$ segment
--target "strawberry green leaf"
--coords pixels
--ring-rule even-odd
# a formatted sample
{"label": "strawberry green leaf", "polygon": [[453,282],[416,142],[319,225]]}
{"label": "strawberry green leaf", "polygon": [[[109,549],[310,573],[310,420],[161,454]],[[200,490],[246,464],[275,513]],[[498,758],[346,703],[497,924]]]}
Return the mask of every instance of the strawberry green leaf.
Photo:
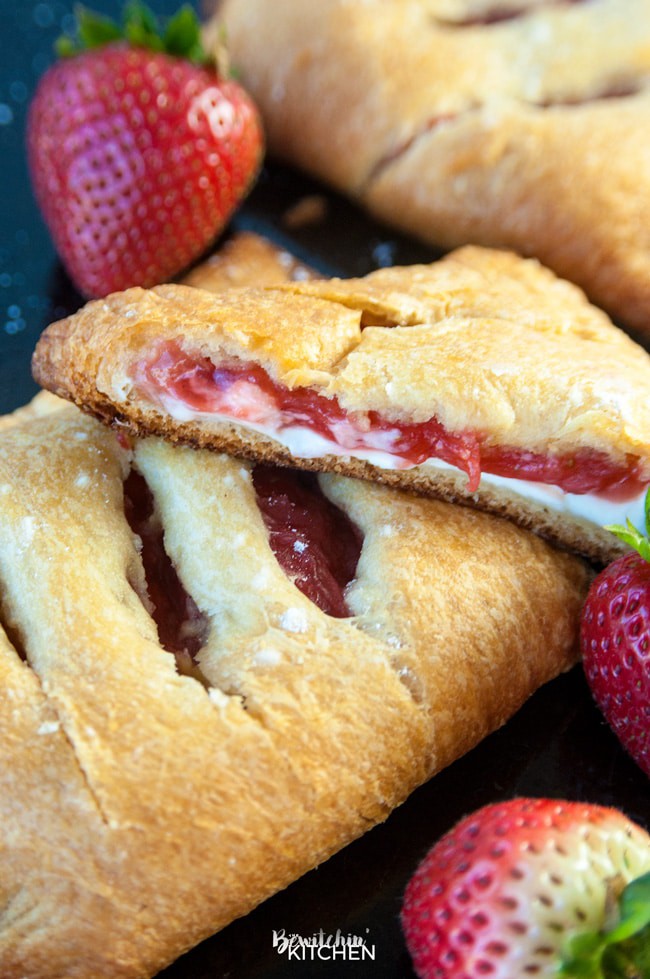
{"label": "strawberry green leaf", "polygon": [[602,958],[605,948],[602,936],[594,931],[574,936],[569,941],[566,956],[557,974],[568,979],[603,979],[603,973],[601,967]]}
{"label": "strawberry green leaf", "polygon": [[650,489],[646,494],[644,507],[646,530],[645,534],[634,526],[629,519],[626,522],[626,526],[620,525],[607,525],[604,529],[608,530],[639,553],[646,561],[650,562]]}
{"label": "strawberry green leaf", "polygon": [[569,941],[566,954],[558,973],[566,979],[650,979],[650,873],[630,882],[619,897],[619,913],[617,921],[612,929],[574,935]]}
{"label": "strawberry green leaf", "polygon": [[120,39],[122,35],[119,25],[109,17],[96,13],[78,4],[75,8],[75,14],[77,31],[76,38],[65,34],[57,40],[55,47],[59,56],[67,57],[76,54],[83,50],[88,50],[106,45]]}
{"label": "strawberry green leaf", "polygon": [[157,18],[150,9],[136,0],[125,6],[123,16],[123,35],[132,46],[145,48],[151,50],[160,51],[164,49],[163,40],[160,34]]}
{"label": "strawberry green leaf", "polygon": [[627,526],[617,525],[609,525],[604,528],[615,534],[621,540],[626,543],[639,553],[645,560],[650,561],[650,541],[627,520]]}
{"label": "strawberry green leaf", "polygon": [[126,28],[129,24],[140,25],[144,33],[155,34],[159,34],[159,27],[157,17],[152,10],[139,0],[130,0],[130,2],[126,3],[123,10],[123,21]]}
{"label": "strawberry green leaf", "polygon": [[124,6],[121,26],[109,18],[81,6],[75,7],[76,21],[76,36],[63,35],[56,43],[56,51],[61,56],[71,56],[86,50],[95,49],[117,41],[127,41],[131,46],[166,53],[172,56],[184,58],[198,64],[206,64],[210,61],[203,48],[201,41],[200,21],[192,7],[186,4],[162,26],[153,11],[140,0],[132,0]]}
{"label": "strawberry green leaf", "polygon": [[623,891],[619,900],[620,919],[617,925],[609,933],[610,944],[624,940],[636,934],[650,924],[650,872],[632,881]]}
{"label": "strawberry green leaf", "polygon": [[110,18],[97,13],[81,6],[77,6],[76,11],[79,39],[82,46],[89,49],[101,46],[119,39],[121,34],[119,26]]}
{"label": "strawberry green leaf", "polygon": [[168,22],[164,35],[165,50],[169,53],[195,61],[205,61],[205,55],[201,42],[201,35],[199,22],[193,9],[185,4]]}
{"label": "strawberry green leaf", "polygon": [[55,42],[55,52],[59,58],[66,58],[71,57],[78,53],[80,49],[73,39],[68,35],[61,35]]}

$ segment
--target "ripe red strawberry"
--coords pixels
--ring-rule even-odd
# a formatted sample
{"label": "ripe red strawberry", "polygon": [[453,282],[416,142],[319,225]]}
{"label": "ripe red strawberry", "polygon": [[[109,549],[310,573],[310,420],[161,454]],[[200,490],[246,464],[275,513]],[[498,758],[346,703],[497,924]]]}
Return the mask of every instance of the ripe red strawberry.
{"label": "ripe red strawberry", "polygon": [[96,297],[134,285],[148,286],[171,278],[199,255],[221,230],[254,181],[262,159],[263,139],[257,110],[245,91],[233,80],[219,76],[214,68],[200,62],[199,23],[190,8],[181,9],[161,37],[154,16],[144,7],[132,4],[122,30],[110,21],[82,10],[78,27],[82,44],[48,70],[41,80],[30,108],[27,133],[28,159],[35,194],[58,251],[73,281],[84,295]]}
{"label": "ripe red strawberry", "polygon": [[[627,527],[609,527],[635,550],[616,560],[599,574],[592,584],[583,610],[581,626],[581,642],[584,670],[594,698],[620,741],[646,774],[650,775],[650,546],[648,538],[629,523]],[[646,504],[646,524],[648,520],[649,494]]]}
{"label": "ripe red strawberry", "polygon": [[541,977],[650,977],[650,835],[616,810],[593,805],[542,799],[516,799],[486,807],[465,818],[433,847],[410,880],[404,897],[402,924],[416,972],[423,979],[522,979],[527,976]]}

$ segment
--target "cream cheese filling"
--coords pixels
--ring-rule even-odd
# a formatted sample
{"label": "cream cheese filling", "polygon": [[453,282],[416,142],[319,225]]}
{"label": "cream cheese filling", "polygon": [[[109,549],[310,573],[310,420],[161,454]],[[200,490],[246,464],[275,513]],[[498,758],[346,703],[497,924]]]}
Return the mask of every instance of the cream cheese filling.
{"label": "cream cheese filling", "polygon": [[[646,489],[637,496],[622,502],[608,499],[591,493],[579,494],[568,493],[556,486],[539,482],[529,481],[482,472],[480,486],[499,488],[516,494],[525,499],[545,506],[554,511],[587,521],[600,527],[615,524],[625,524],[628,518],[639,528],[645,527],[644,509]],[[441,468],[446,464],[431,460],[424,463],[424,467]]]}
{"label": "cream cheese filling", "polygon": [[[398,430],[372,433],[374,447],[361,446],[351,449],[299,425],[276,428],[267,416],[263,423],[244,420],[216,412],[201,412],[191,409],[176,398],[157,391],[157,398],[167,413],[180,422],[191,421],[205,423],[216,422],[236,425],[271,438],[284,447],[296,458],[316,458],[326,455],[358,459],[385,470],[401,470],[416,468],[423,470],[459,473],[459,469],[440,460],[430,459],[416,467],[406,460],[391,453],[391,443],[399,434]],[[486,473],[482,473],[478,494],[481,487],[500,489],[515,494],[523,499],[545,506],[552,510],[597,525],[624,524],[628,518],[636,527],[643,528],[645,524],[644,506],[645,500],[645,489],[637,496],[622,502],[589,493],[581,494],[569,493],[554,485]]]}

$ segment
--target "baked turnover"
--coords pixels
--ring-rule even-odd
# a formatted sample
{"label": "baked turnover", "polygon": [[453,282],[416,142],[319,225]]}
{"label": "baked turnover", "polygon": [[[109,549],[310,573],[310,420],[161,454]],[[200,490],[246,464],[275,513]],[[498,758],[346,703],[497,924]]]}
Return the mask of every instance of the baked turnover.
{"label": "baked turnover", "polygon": [[[3,831],[0,835],[0,974],[7,979],[114,979],[150,976],[194,944],[251,908],[385,817],[413,788],[507,719],[531,692],[575,661],[578,616],[590,576],[583,564],[503,520],[359,481],[270,467],[111,431],[44,391],[28,407],[0,420],[0,644]],[[254,235],[241,235],[191,277],[214,291],[228,285],[303,279],[311,272]]]}
{"label": "baked turnover", "polygon": [[[131,443],[68,404],[47,416],[18,421],[0,434],[0,655],[3,829],[0,838],[0,973],[4,979],[131,979],[151,975],[189,948],[250,909],[387,816],[415,787],[505,721],[536,688],[575,661],[577,621],[589,577],[583,564],[504,520],[342,477],[280,471],[151,439]],[[305,519],[287,521],[287,500]]]}
{"label": "baked turnover", "polygon": [[362,279],[298,281],[266,289],[234,289],[218,295],[180,285],[130,290],[89,304],[78,313],[47,328],[35,351],[34,372],[41,384],[101,418],[121,424],[138,434],[151,434],[265,461],[358,476],[500,513],[597,561],[607,561],[624,546],[602,526],[630,518],[640,524],[650,475],[650,356],[586,301],[581,291],[532,261],[499,251],[466,247],[429,266],[381,269]]}
{"label": "baked turnover", "polygon": [[305,169],[355,199],[376,216],[445,250],[469,243],[505,247],[536,257],[562,276],[577,283],[617,320],[650,333],[650,88],[650,0],[323,0],[309,4],[296,0],[224,0],[216,16],[225,23],[233,62],[262,110],[270,153]]}

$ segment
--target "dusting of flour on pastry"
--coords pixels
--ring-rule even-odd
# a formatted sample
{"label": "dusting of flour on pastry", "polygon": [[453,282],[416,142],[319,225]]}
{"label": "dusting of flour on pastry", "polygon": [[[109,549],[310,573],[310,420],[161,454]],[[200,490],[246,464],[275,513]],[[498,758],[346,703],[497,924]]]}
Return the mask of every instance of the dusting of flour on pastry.
{"label": "dusting of flour on pastry", "polygon": [[258,570],[251,580],[250,583],[251,588],[256,591],[262,591],[270,585],[270,576],[268,568],[264,567]]}
{"label": "dusting of flour on pastry", "polygon": [[286,632],[301,633],[306,632],[308,627],[308,622],[306,614],[301,608],[287,608],[280,618],[280,625]]}
{"label": "dusting of flour on pastry", "polygon": [[265,648],[260,650],[255,654],[254,661],[256,665],[263,666],[277,666],[281,661],[281,654],[277,649]]}
{"label": "dusting of flour on pastry", "polygon": [[60,728],[60,721],[55,720],[53,721],[46,721],[41,724],[37,730],[37,735],[48,735],[56,733]]}
{"label": "dusting of flour on pastry", "polygon": [[32,541],[36,532],[36,522],[33,516],[25,516],[19,524],[18,533],[19,540],[18,543],[23,546],[29,545]]}
{"label": "dusting of flour on pastry", "polygon": [[222,691],[216,687],[210,687],[208,690],[208,695],[211,701],[218,707],[225,707],[230,703],[230,698]]}

